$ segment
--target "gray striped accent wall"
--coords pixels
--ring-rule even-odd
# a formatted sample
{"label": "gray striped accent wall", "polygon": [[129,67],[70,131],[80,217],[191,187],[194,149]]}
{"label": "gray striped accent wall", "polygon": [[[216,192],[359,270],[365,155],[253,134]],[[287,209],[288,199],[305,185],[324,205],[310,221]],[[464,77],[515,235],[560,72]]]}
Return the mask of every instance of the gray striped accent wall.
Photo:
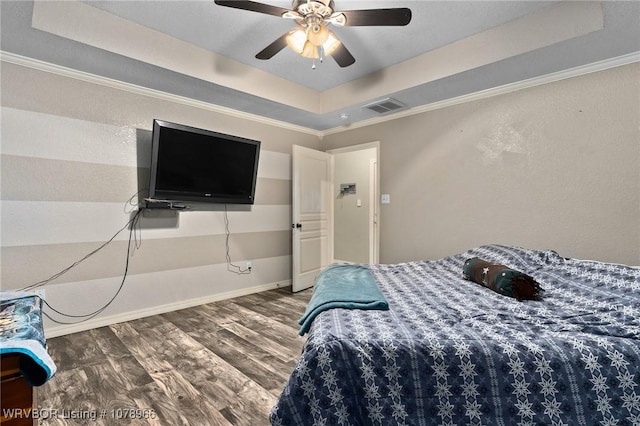
{"label": "gray striped accent wall", "polygon": [[[219,111],[214,107],[192,104],[181,99],[101,84],[81,78],[3,62],[2,66],[1,149],[1,284],[3,290],[19,289],[49,277],[70,265],[105,242],[131,219],[139,195],[144,198],[149,172],[152,119],[158,118],[262,141],[255,205],[250,208],[230,208],[228,214],[231,235],[230,252],[233,261],[243,266],[248,259],[254,264],[252,274],[237,275],[227,271],[223,211],[219,205],[178,213],[144,215],[141,219],[140,244],[130,258],[129,274],[119,298],[98,317],[82,324],[62,326],[46,321],[49,337],[119,321],[288,284],[291,277],[290,259],[291,187],[290,152],[293,143],[318,149],[320,142],[318,135]],[[124,271],[129,233],[126,229],[101,251],[45,287],[47,301],[59,310],[73,314],[92,312],[108,301],[120,285]],[[78,320],[56,316],[64,321],[74,322]]]}

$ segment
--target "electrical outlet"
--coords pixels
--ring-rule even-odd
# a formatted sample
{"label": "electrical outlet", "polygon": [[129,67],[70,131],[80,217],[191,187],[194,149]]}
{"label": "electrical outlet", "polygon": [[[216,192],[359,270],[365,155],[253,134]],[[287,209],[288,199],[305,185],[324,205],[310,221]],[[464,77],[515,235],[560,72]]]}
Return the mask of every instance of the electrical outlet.
{"label": "electrical outlet", "polygon": [[247,261],[246,264],[246,268],[244,268],[248,271],[251,271],[252,269],[252,263],[251,261]]}
{"label": "electrical outlet", "polygon": [[46,298],[45,289],[41,288],[43,289],[37,289],[33,291],[33,292],[43,300],[47,299]]}

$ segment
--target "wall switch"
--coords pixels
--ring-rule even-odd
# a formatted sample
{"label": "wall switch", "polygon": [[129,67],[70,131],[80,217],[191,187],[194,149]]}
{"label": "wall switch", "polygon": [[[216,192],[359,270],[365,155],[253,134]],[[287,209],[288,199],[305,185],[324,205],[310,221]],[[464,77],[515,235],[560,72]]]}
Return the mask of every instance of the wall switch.
{"label": "wall switch", "polygon": [[362,205],[362,201],[361,199],[357,199],[356,204],[357,207],[361,207]]}
{"label": "wall switch", "polygon": [[390,194],[382,194],[381,197],[381,203],[384,204],[390,204]]}

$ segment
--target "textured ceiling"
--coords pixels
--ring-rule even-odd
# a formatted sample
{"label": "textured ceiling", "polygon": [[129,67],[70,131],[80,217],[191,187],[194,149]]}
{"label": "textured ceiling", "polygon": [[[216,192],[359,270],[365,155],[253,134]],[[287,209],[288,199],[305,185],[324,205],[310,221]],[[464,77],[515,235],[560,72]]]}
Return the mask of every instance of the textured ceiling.
{"label": "textured ceiling", "polygon": [[[58,2],[4,1],[0,2],[2,51],[246,112],[319,131],[335,128],[375,117],[374,113],[361,106],[390,95],[411,108],[640,51],[640,1],[577,2],[499,1],[336,1],[336,10],[406,7],[412,9],[412,22],[405,27],[346,27],[332,29],[357,60],[354,65],[342,69],[329,57],[313,71],[311,61],[285,49],[266,62],[254,58],[255,54],[292,27],[292,21],[258,13],[222,7],[210,1],[70,1]],[[272,5],[289,8],[289,1],[265,1]]]}
{"label": "textured ceiling", "polygon": [[[212,1],[180,2],[163,1],[159,2],[100,1],[88,3],[98,8],[251,66],[256,67],[313,89],[322,91],[366,75],[466,37],[510,21],[546,6],[551,2],[524,1],[520,2],[494,2],[488,1],[468,2],[390,1],[343,1],[337,0],[336,10],[347,10],[369,8],[409,7],[412,11],[412,22],[406,27],[331,27],[356,58],[356,64],[342,70],[334,61],[328,59],[313,72],[310,59],[303,59],[287,48],[267,62],[255,59],[256,54],[274,40],[295,26],[293,21],[259,13],[217,6]],[[291,1],[266,1],[273,6],[291,8]]]}

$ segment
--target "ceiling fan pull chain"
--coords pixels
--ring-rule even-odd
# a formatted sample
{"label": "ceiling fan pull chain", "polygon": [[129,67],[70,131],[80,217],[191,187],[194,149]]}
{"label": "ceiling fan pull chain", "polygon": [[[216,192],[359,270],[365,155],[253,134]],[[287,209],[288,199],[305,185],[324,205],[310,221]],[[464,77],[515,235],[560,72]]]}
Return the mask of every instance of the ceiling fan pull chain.
{"label": "ceiling fan pull chain", "polygon": [[324,49],[322,45],[321,45],[317,47],[318,51],[318,54],[320,61],[321,64],[323,61]]}

